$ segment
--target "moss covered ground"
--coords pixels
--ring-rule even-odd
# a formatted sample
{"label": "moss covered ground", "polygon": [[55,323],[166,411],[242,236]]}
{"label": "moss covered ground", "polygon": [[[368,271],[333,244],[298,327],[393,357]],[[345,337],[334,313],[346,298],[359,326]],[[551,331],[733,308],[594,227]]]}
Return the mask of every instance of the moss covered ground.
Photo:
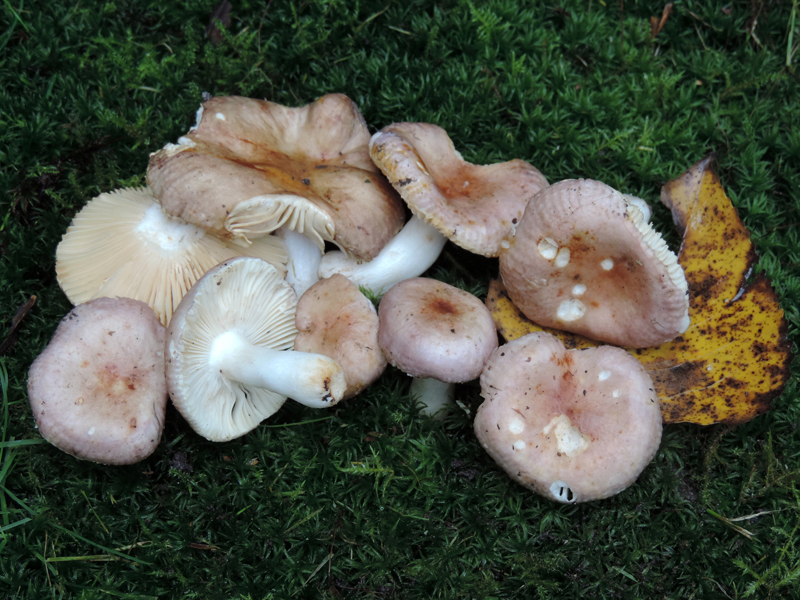
{"label": "moss covered ground", "polygon": [[[666,210],[658,204],[660,186],[711,151],[718,152],[721,180],[753,236],[761,261],[786,310],[791,340],[797,343],[800,299],[800,103],[800,7],[797,0],[679,1],[656,36],[648,19],[661,16],[664,3],[614,0],[526,2],[522,0],[362,2],[339,0],[234,2],[228,26],[206,36],[214,3],[206,0],[86,2],[6,0],[0,6],[0,334],[4,336],[19,305],[38,297],[3,356],[0,463],[0,596],[11,598],[761,598],[800,597],[800,408],[795,361],[792,378],[771,412],[740,427],[667,425],[658,454],[634,486],[610,500],[564,507],[536,497],[505,477],[476,443],[468,416],[456,413],[441,423],[419,415],[408,395],[408,378],[391,369],[364,395],[324,413],[290,404],[248,436],[222,445],[203,441],[170,407],[165,433],[156,453],[140,464],[119,469],[80,462],[40,441],[25,394],[26,372],[70,306],[54,279],[54,249],[74,214],[91,197],[118,187],[143,184],[149,154],[191,127],[202,93],[254,96],[298,107],[328,92],[343,92],[355,101],[374,130],[396,121],[425,121],[444,126],[467,161],[485,163],[521,158],[534,164],[552,181],[579,176],[598,179],[655,205],[655,222],[675,247],[678,240]],[[429,274],[482,295],[497,262],[478,259],[450,245]],[[473,409],[481,402],[476,384],[460,386],[460,399]]]}

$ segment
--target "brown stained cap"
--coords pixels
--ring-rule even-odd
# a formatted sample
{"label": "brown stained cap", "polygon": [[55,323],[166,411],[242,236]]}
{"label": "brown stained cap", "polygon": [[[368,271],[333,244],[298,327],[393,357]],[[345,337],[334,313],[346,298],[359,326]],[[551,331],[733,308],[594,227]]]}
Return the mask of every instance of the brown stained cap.
{"label": "brown stained cap", "polygon": [[543,189],[531,202],[516,229],[503,242],[500,257],[500,273],[511,299],[528,318],[540,325],[573,332],[612,344],[633,347],[654,346],[674,338],[686,330],[689,324],[688,286],[682,269],[662,238],[645,220],[640,210],[611,187],[593,180],[565,180]]}
{"label": "brown stained cap", "polygon": [[491,165],[475,165],[464,161],[444,129],[431,124],[421,123],[399,123],[388,126],[373,136],[370,145],[370,152],[373,159],[408,205],[415,215],[434,226],[456,244],[474,253],[486,256],[497,256],[502,239],[521,217],[530,198],[548,184],[543,175],[529,163],[518,159]]}
{"label": "brown stained cap", "polygon": [[109,465],[133,464],[149,456],[158,445],[163,428],[167,396],[164,352],[165,330],[146,303],[126,298],[98,298],[75,307],[60,323],[50,343],[31,365],[28,378],[28,396],[36,422],[43,437],[61,450],[82,459]]}
{"label": "brown stained cap", "polygon": [[387,361],[378,343],[378,315],[371,301],[364,296],[356,285],[343,275],[336,274],[328,278],[320,280],[308,289],[298,301],[295,322],[299,333],[295,339],[294,349],[303,352],[319,353],[333,358],[343,369],[347,385],[343,400],[353,397],[377,380],[386,368]]}
{"label": "brown stained cap", "polygon": [[518,483],[551,500],[568,503],[601,499],[615,494],[630,486],[655,455],[661,439],[662,422],[658,399],[647,371],[636,359],[620,348],[605,346],[584,350],[566,350],[560,341],[547,333],[531,333],[498,348],[489,359],[481,376],[482,403],[477,412],[474,427],[477,437],[490,456]]}
{"label": "brown stained cap", "polygon": [[285,225],[315,240],[321,248],[329,240],[362,261],[372,259],[402,226],[404,215],[401,201],[369,158],[369,131],[356,105],[343,94],[329,94],[304,107],[290,108],[269,102],[233,96],[212,98],[203,104],[198,124],[175,145],[171,144],[151,156],[147,181],[167,213],[211,230],[224,237],[253,239]]}
{"label": "brown stained cap", "polygon": [[477,378],[490,354],[497,346],[497,335],[491,315],[483,303],[472,294],[436,280],[424,278],[411,278],[396,284],[383,296],[379,308],[380,329],[379,334],[380,345],[389,362],[407,374],[417,378],[433,378],[450,383],[466,382]]}
{"label": "brown stained cap", "polygon": [[79,304],[93,298],[121,296],[146,302],[155,312],[162,324],[167,325],[183,296],[204,273],[222,261],[241,255],[258,257],[271,263],[284,273],[288,257],[283,241],[273,236],[263,237],[244,247],[214,237],[201,228],[165,214],[147,187],[122,189],[99,195],[88,202],[74,218],[56,250],[56,273],[59,284],[73,304]]}

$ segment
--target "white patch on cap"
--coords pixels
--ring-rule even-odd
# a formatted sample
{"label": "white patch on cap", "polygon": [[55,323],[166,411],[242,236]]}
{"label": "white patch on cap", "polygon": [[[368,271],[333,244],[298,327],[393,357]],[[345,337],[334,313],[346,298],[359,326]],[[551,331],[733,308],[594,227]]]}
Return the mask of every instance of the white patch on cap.
{"label": "white patch on cap", "polygon": [[219,112],[218,111],[215,115],[216,118],[222,121],[226,121],[226,118],[224,114]]}
{"label": "white patch on cap", "polygon": [[586,309],[585,305],[577,299],[569,299],[561,302],[558,307],[557,312],[557,318],[562,321],[567,322],[578,320],[584,316]]}
{"label": "white patch on cap", "polygon": [[544,238],[538,243],[537,248],[541,256],[548,260],[552,260],[556,257],[558,250],[558,246],[556,242],[550,238]]}
{"label": "white patch on cap", "polygon": [[555,433],[557,444],[557,448],[560,453],[566,454],[569,458],[579,454],[588,448],[589,444],[589,440],[583,436],[578,428],[572,425],[571,421],[568,416],[564,414],[560,414],[552,419],[542,431],[545,435],[549,434],[552,429]]}
{"label": "white patch on cap", "polygon": [[189,138],[184,136],[180,136],[177,141],[179,146],[192,147],[196,146],[195,142]]}
{"label": "white patch on cap", "polygon": [[615,398],[620,396],[621,392],[620,390],[614,390],[612,394],[613,398],[614,396]]}
{"label": "white patch on cap", "polygon": [[509,430],[514,434],[520,434],[524,431],[525,425],[522,419],[518,418],[513,418],[509,424]]}
{"label": "white patch on cap", "polygon": [[570,252],[569,248],[563,247],[558,250],[557,255],[555,259],[555,263],[556,267],[561,268],[565,267],[569,264],[570,258]]}
{"label": "white patch on cap", "polygon": [[582,284],[576,284],[572,289],[572,295],[575,296],[582,296],[587,290],[587,289],[586,285]]}
{"label": "white patch on cap", "polygon": [[554,481],[550,487],[550,492],[556,500],[566,503],[572,503],[576,502],[576,496],[569,486],[569,485],[562,481]]}
{"label": "white patch on cap", "polygon": [[599,373],[598,378],[600,381],[604,381],[608,379],[611,375],[611,372],[607,370],[604,370]]}
{"label": "white patch on cap", "polygon": [[465,181],[462,186],[462,188],[466,188],[469,184],[469,181]]}
{"label": "white patch on cap", "polygon": [[93,435],[95,432],[95,427],[93,427],[88,430],[88,435]]}
{"label": "white patch on cap", "polygon": [[506,249],[510,248],[510,244],[507,240],[503,240],[500,245],[502,248]]}
{"label": "white patch on cap", "polygon": [[520,450],[524,449],[526,445],[524,441],[522,440],[517,440],[513,445],[514,449],[516,450]]}
{"label": "white patch on cap", "polygon": [[614,263],[612,259],[604,259],[600,264],[603,269],[607,271],[609,271],[614,267]]}

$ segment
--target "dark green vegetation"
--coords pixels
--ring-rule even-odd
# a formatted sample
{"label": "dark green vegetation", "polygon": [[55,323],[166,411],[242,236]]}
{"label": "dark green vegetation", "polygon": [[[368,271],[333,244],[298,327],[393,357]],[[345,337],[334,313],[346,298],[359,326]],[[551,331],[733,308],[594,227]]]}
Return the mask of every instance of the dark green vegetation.
{"label": "dark green vegetation", "polygon": [[[800,6],[790,0],[678,2],[662,31],[652,40],[648,17],[661,14],[663,4],[615,1],[526,3],[521,0],[409,2],[236,2],[218,46],[205,37],[213,1],[38,2],[7,0],[0,7],[0,182],[5,193],[0,212],[0,334],[4,335],[17,308],[34,293],[38,298],[4,361],[9,380],[0,415],[3,426],[0,468],[0,596],[15,598],[549,598],[727,598],[800,597],[800,411],[796,373],[770,413],[738,428],[668,426],[656,458],[632,488],[609,500],[578,506],[557,506],[513,484],[477,445],[467,416],[457,413],[442,424],[419,416],[407,394],[408,378],[391,370],[366,394],[327,413],[290,405],[244,439],[216,445],[199,438],[172,409],[157,453],[139,465],[118,469],[81,462],[40,441],[25,396],[26,372],[70,306],[54,280],[54,248],[76,211],[91,197],[114,188],[142,184],[149,154],[191,127],[202,93],[249,95],[298,107],[327,92],[344,92],[356,101],[372,128],[406,120],[434,122],[446,129],[468,161],[484,163],[523,157],[553,181],[580,176],[596,178],[656,204],[661,184],[714,150],[723,184],[749,228],[788,316],[790,337],[797,342],[800,298],[800,68]],[[483,294],[496,265],[449,246],[431,275]],[[668,213],[658,204],[655,223],[676,243]],[[474,409],[480,400],[475,384],[460,387],[460,398]]]}

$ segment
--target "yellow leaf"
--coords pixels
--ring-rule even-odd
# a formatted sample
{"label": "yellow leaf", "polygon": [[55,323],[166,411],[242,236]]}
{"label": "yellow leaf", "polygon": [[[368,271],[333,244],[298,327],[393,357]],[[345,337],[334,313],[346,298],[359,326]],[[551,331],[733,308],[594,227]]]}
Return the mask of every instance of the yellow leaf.
{"label": "yellow leaf", "polygon": [[[726,423],[743,423],[768,410],[770,401],[779,394],[789,376],[790,346],[786,338],[787,325],[773,289],[763,274],[757,274],[748,282],[756,257],[748,232],[728,198],[711,166],[715,156],[711,155],[692,167],[680,177],[667,183],[662,190],[662,202],[672,210],[675,223],[683,238],[679,259],[689,283],[691,325],[683,335],[658,347],[630,350],[651,373],[661,404],[665,423],[689,422],[699,424]],[[500,281],[494,280],[486,302],[503,337],[508,341],[534,331],[549,331],[571,348],[595,347],[596,342],[570,333],[546,329],[532,323],[512,304]]]}

